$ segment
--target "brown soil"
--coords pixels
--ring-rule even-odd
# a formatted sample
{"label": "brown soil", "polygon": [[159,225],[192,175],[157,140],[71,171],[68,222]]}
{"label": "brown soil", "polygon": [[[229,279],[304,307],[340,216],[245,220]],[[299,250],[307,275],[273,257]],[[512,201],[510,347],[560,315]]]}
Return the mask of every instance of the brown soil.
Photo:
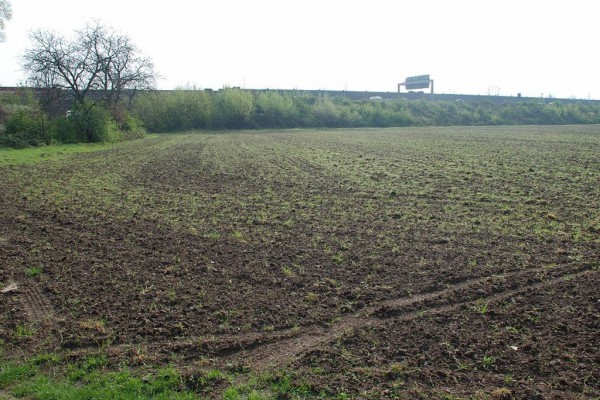
{"label": "brown soil", "polygon": [[[497,193],[534,185],[543,195],[546,174],[520,176],[527,182],[472,177],[463,189],[458,175],[433,176],[439,169],[425,167],[428,154],[434,154],[446,164],[459,163],[463,156],[430,149],[422,153],[398,147],[393,154],[384,147],[370,147],[354,138],[295,137],[289,134],[185,136],[183,140],[161,137],[55,163],[2,167],[0,201],[0,282],[18,287],[0,294],[0,334],[10,357],[55,350],[70,359],[105,350],[112,365],[158,365],[170,363],[193,375],[198,369],[239,367],[245,371],[277,373],[290,370],[296,383],[308,385],[316,392],[345,393],[366,398],[442,398],[446,396],[510,396],[521,399],[597,398],[600,394],[600,286],[598,233],[588,229],[585,240],[484,226],[473,230],[462,221],[479,216],[510,225],[512,216],[478,197],[480,192]],[[538,199],[513,224],[551,224],[547,209],[584,226],[572,199],[549,197],[552,207]],[[539,160],[517,160],[513,164],[528,171],[530,161],[537,170],[556,168]],[[456,196],[462,214],[448,211],[455,205],[448,193],[458,187],[475,197]],[[19,324],[33,327],[35,335],[17,338],[14,333]],[[389,170],[376,160],[390,156],[403,160]],[[574,196],[596,195],[599,189],[584,185]],[[417,183],[414,192],[402,189],[408,179]],[[26,269],[39,265],[40,275],[27,276]],[[433,182],[425,192],[417,192],[424,182]],[[361,166],[366,158],[372,164],[368,173]],[[590,166],[583,152],[578,163]],[[527,201],[518,195],[513,206]],[[470,135],[462,144],[478,141]],[[504,149],[509,141],[496,138]]]}

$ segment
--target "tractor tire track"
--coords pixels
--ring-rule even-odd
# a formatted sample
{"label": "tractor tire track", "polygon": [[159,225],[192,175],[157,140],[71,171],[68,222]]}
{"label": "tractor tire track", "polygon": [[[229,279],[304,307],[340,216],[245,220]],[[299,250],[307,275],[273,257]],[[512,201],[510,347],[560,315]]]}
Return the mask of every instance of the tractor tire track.
{"label": "tractor tire track", "polygon": [[[180,354],[183,360],[193,361],[206,356],[217,364],[239,363],[259,372],[286,366],[301,358],[305,354],[323,347],[358,329],[382,327],[388,320],[401,321],[409,321],[427,315],[449,312],[478,301],[488,302],[508,299],[528,291],[535,290],[552,285],[568,278],[597,273],[592,264],[571,265],[561,268],[541,268],[517,271],[467,280],[452,285],[444,289],[407,297],[389,299],[366,307],[352,314],[343,316],[336,322],[329,325],[304,327],[299,331],[288,329],[267,334],[263,332],[252,332],[237,334],[214,335],[201,337],[190,337],[183,339],[132,344],[126,343],[111,346],[112,350],[124,351],[142,345],[152,352]],[[86,348],[79,348],[77,352],[86,351]]]}
{"label": "tractor tire track", "polygon": [[21,299],[26,318],[31,323],[43,324],[48,325],[52,324],[53,316],[53,308],[40,291],[36,285],[30,283],[23,287]]}
{"label": "tractor tire track", "polygon": [[[358,329],[372,328],[384,325],[387,319],[394,318],[395,321],[409,321],[427,315],[449,312],[480,299],[488,302],[508,299],[527,291],[536,290],[556,283],[568,278],[573,278],[589,274],[598,273],[591,267],[585,266],[581,268],[570,269],[554,276],[534,283],[527,283],[523,285],[513,285],[506,289],[491,293],[483,294],[475,289],[471,294],[452,295],[467,289],[474,289],[479,285],[498,277],[489,277],[466,281],[443,290],[429,293],[421,294],[412,297],[389,300],[366,308],[355,314],[347,316],[328,327],[315,327],[295,337],[259,346],[240,355],[240,360],[246,365],[257,371],[261,371],[283,367],[290,364],[299,359],[306,353],[320,348],[339,339],[346,334]],[[521,273],[502,275],[506,279],[520,277]]]}

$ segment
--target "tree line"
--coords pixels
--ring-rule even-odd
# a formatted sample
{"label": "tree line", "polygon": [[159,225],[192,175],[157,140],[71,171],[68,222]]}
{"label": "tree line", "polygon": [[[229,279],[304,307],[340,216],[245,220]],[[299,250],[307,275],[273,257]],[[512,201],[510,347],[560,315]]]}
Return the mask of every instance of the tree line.
{"label": "tree line", "polygon": [[176,132],[196,130],[299,128],[326,128],[479,125],[507,125],[600,124],[600,105],[588,102],[572,103],[543,103],[530,100],[499,104],[483,100],[473,101],[441,101],[396,99],[392,100],[352,100],[342,97],[318,96],[299,91],[248,91],[235,88],[227,88],[213,92],[184,87],[171,91],[138,91],[136,96],[114,102],[99,102],[86,99],[72,102],[67,114],[52,112],[57,106],[60,96],[49,93],[36,96],[30,91],[0,99],[0,123],[5,125],[4,132],[0,132],[0,145],[17,147],[62,143],[112,141],[142,137],[147,132]]}
{"label": "tree line", "polygon": [[142,93],[133,100],[132,110],[150,132],[170,132],[200,129],[308,128],[422,126],[467,125],[563,124],[591,124],[600,123],[600,105],[585,102],[564,104],[559,101],[544,103],[528,100],[499,104],[484,100],[470,101],[443,101],[394,99],[390,100],[352,100],[342,97],[319,96],[300,91],[248,91],[235,88],[228,88],[214,92],[198,90],[191,88],[182,88],[172,91],[158,91]]}
{"label": "tree line", "polygon": [[[22,56],[22,68],[27,74],[27,85],[34,89],[0,97],[0,146],[22,147],[63,143],[114,141],[143,137],[146,132],[170,132],[209,129],[377,127],[442,125],[559,124],[600,124],[600,105],[588,102],[562,104],[559,100],[548,104],[529,100],[500,104],[484,101],[442,101],[393,99],[356,101],[343,97],[331,97],[299,91],[255,91],[227,88],[214,92],[185,87],[172,91],[154,91],[158,75],[151,60],[143,55],[127,36],[96,23],[92,23],[68,37],[41,29],[30,34],[31,45]],[[0,0],[4,19],[10,18],[10,9],[6,1]]]}

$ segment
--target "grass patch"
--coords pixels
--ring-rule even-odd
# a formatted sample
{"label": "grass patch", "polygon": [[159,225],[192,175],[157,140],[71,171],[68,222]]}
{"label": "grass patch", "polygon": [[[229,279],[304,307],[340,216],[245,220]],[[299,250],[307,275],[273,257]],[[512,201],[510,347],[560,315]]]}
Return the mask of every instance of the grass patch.
{"label": "grass patch", "polygon": [[115,146],[115,143],[91,143],[89,144],[78,144],[60,145],[41,147],[36,147],[21,149],[6,148],[0,147],[0,166],[7,165],[12,165],[31,164],[51,160],[55,160],[66,157],[73,154],[80,153],[84,153],[104,150]]}
{"label": "grass patch", "polygon": [[106,369],[106,358],[100,355],[92,356],[78,363],[61,364],[60,358],[53,354],[42,354],[23,364],[9,363],[0,364],[0,389],[17,397],[50,400],[115,400],[172,399],[177,400],[198,399],[205,395],[221,393],[221,398],[233,400],[250,399],[272,399],[287,398],[292,399],[323,398],[323,393],[317,395],[311,388],[285,372],[276,375],[262,374],[245,374],[244,384],[232,384],[233,375],[219,370],[209,370],[195,379],[185,379],[173,367],[164,367],[152,373],[144,374],[125,368],[115,371]]}
{"label": "grass patch", "polygon": [[0,388],[5,388],[10,385],[16,382],[21,382],[32,376],[36,373],[36,369],[32,366],[27,364],[21,365],[10,363],[0,364]]}
{"label": "grass patch", "polygon": [[48,400],[76,400],[153,399],[198,399],[197,394],[185,388],[182,382],[182,378],[176,370],[170,367],[162,368],[152,375],[140,376],[126,369],[114,372],[104,372],[101,357],[91,357],[78,365],[70,364],[65,367],[69,372],[65,374],[59,373],[57,377],[45,372],[41,366],[50,360],[53,364],[57,358],[45,356],[32,359],[29,363],[19,364],[7,363],[0,365],[0,388],[5,389],[16,396]]}

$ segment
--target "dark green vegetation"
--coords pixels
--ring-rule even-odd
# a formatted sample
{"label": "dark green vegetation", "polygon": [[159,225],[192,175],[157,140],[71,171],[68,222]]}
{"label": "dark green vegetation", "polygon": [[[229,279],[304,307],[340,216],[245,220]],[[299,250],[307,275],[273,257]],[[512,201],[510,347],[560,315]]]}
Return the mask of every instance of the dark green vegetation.
{"label": "dark green vegetation", "polygon": [[302,92],[278,92],[274,91],[256,92],[233,89],[226,89],[215,93],[196,90],[178,90],[166,92],[146,92],[137,97],[133,107],[135,113],[149,130],[155,132],[178,131],[196,129],[306,128],[311,127],[375,127],[477,125],[554,124],[600,124],[600,105],[589,103],[562,104],[558,101],[548,104],[535,101],[525,101],[502,104],[496,104],[484,100],[471,102],[416,100],[355,101],[340,97],[333,98],[310,95]]}
{"label": "dark green vegetation", "polygon": [[[546,124],[551,125],[574,124],[600,124],[600,105],[585,102],[564,104],[559,101],[548,103],[526,101],[498,104],[483,100],[457,102],[451,101],[409,100],[362,101],[311,95],[305,92],[247,91],[236,89],[226,89],[215,92],[186,89],[172,91],[140,91],[135,97],[108,106],[106,102],[92,102],[88,100],[73,106],[69,117],[65,116],[66,107],[50,96],[42,96],[41,103],[26,95],[0,100],[0,145],[22,147],[60,143],[95,142],[111,142],[142,137],[146,129],[152,132],[178,132],[192,130],[252,129],[271,128],[376,127],[487,125]],[[3,119],[7,129],[2,133]]]}
{"label": "dark green vegetation", "polygon": [[58,143],[97,142],[109,142],[141,137],[146,133],[140,122],[130,113],[130,93],[154,87],[156,77],[151,60],[142,56],[130,38],[94,21],[68,37],[56,32],[45,30],[37,30],[29,33],[31,44],[21,57],[22,67],[33,92],[24,89],[15,95],[0,99],[0,146],[25,147]]}
{"label": "dark green vegetation", "polygon": [[67,108],[60,107],[52,113],[48,112],[50,108],[57,106],[54,102],[44,102],[35,97],[30,91],[25,90],[17,94],[0,97],[0,147],[23,148],[33,146],[42,146],[55,144],[113,142],[143,137],[146,132],[140,120],[136,118],[120,103],[109,108],[99,103],[88,101],[71,105],[70,110],[66,113]]}
{"label": "dark green vegetation", "polygon": [[600,394],[600,316],[597,293],[600,282],[600,127],[594,125],[550,127],[490,127],[259,131],[164,135],[113,145],[90,153],[43,156],[14,157],[14,151],[0,153],[0,332],[1,346],[0,391],[43,399],[106,398],[123,392],[122,398],[393,398],[450,399],[553,398],[596,399]]}

